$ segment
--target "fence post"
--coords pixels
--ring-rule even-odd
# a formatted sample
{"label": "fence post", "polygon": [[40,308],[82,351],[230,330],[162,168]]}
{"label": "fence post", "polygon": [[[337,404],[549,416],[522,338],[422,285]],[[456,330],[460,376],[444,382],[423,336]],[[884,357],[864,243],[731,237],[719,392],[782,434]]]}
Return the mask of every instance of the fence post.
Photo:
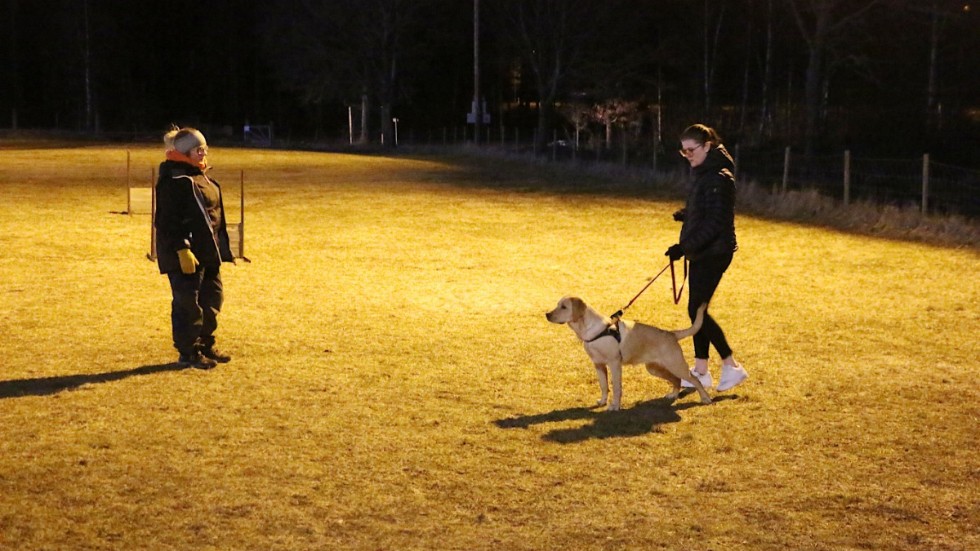
{"label": "fence post", "polygon": [[791,150],[790,146],[785,147],[784,160],[784,164],[782,186],[782,192],[785,194],[787,190],[789,171],[790,160]]}
{"label": "fence post", "polygon": [[928,209],[929,181],[929,154],[925,153],[923,156],[922,179],[922,189],[921,212],[923,215],[927,215]]}
{"label": "fence post", "polygon": [[156,213],[156,191],[155,186],[151,189],[151,205],[150,228],[150,250],[146,257],[152,261],[156,260],[157,255],[156,250],[156,235],[154,222]]}
{"label": "fence post", "polygon": [[131,159],[130,152],[131,151],[127,150],[126,176],[127,198],[127,214],[131,216],[132,215],[131,192],[131,182],[130,177],[131,163]]}
{"label": "fence post", "polygon": [[850,168],[851,162],[851,154],[850,150],[845,150],[844,155],[844,167],[843,182],[844,186],[843,195],[843,202],[845,206],[849,205],[850,195],[851,172]]}
{"label": "fence post", "polygon": [[244,215],[245,211],[244,188],[244,172],[243,168],[240,172],[240,212],[239,235],[239,256],[244,259]]}

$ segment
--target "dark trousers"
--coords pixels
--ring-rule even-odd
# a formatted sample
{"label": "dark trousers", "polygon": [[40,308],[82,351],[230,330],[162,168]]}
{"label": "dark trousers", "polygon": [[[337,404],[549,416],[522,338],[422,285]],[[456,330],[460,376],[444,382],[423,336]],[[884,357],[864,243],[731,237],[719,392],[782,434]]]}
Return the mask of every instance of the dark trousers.
{"label": "dark trousers", "polygon": [[223,289],[220,273],[220,266],[209,267],[199,266],[195,274],[184,274],[179,271],[167,272],[172,292],[172,307],[171,316],[174,347],[183,355],[192,355],[201,347],[210,347],[215,343],[213,334],[217,327],[217,317],[223,302]]}
{"label": "dark trousers", "polygon": [[[696,318],[697,310],[702,303],[709,303],[721,280],[722,276],[732,262],[733,254],[729,253],[724,255],[713,255],[690,262],[689,273],[689,296],[688,311],[692,321]],[[708,359],[709,349],[709,344],[713,346],[722,358],[730,356],[732,351],[728,344],[722,329],[708,313],[706,308],[701,329],[693,338],[696,359]]]}

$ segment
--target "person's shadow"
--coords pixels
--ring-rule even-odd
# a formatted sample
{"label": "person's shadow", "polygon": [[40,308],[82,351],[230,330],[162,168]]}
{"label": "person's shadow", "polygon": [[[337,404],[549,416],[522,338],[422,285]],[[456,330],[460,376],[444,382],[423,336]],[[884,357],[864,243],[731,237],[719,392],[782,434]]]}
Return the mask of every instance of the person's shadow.
{"label": "person's shadow", "polygon": [[0,382],[0,399],[12,398],[28,396],[45,396],[55,394],[67,390],[72,390],[86,384],[98,384],[111,382],[135,376],[149,375],[162,372],[183,370],[188,368],[175,363],[148,365],[128,370],[91,374],[86,374],[9,380]]}
{"label": "person's shadow", "polygon": [[[633,437],[660,431],[663,424],[679,422],[681,418],[678,412],[703,405],[698,401],[691,401],[678,404],[663,398],[638,403],[630,409],[615,411],[606,411],[597,406],[588,408],[584,407],[572,408],[531,415],[521,415],[494,421],[495,425],[503,429],[526,428],[532,425],[547,423],[557,423],[576,420],[586,420],[591,422],[574,428],[555,429],[543,435],[542,440],[560,443],[574,443],[594,439],[601,439],[617,437]],[[725,400],[737,399],[737,395],[726,395],[713,398],[715,403]]]}

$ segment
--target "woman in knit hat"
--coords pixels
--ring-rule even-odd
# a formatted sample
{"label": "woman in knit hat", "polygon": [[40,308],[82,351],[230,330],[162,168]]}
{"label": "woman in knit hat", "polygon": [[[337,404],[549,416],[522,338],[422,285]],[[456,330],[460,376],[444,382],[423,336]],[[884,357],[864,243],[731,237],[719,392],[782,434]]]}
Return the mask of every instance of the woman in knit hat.
{"label": "woman in knit hat", "polygon": [[171,320],[174,346],[179,353],[178,364],[207,370],[232,358],[215,347],[214,333],[217,327],[217,316],[224,300],[220,269],[221,262],[235,262],[230,248],[220,185],[206,174],[208,147],[204,135],[195,128],[173,128],[164,137],[167,158],[160,166],[156,187],[157,201],[154,223],[157,239],[157,259],[160,272],[168,276],[172,292]]}

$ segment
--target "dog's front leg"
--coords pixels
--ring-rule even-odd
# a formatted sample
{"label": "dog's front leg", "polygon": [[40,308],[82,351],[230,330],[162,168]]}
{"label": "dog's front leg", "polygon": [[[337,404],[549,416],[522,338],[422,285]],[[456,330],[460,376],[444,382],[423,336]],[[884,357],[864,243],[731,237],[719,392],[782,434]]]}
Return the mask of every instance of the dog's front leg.
{"label": "dog's front leg", "polygon": [[597,403],[598,406],[602,406],[607,404],[608,394],[608,378],[607,365],[596,362],[595,367],[599,386],[601,392],[601,396]]}
{"label": "dog's front leg", "polygon": [[612,386],[612,400],[609,404],[607,409],[610,411],[615,411],[620,409],[622,390],[622,383],[621,379],[622,375],[622,364],[619,362],[610,362],[609,367],[611,372]]}

